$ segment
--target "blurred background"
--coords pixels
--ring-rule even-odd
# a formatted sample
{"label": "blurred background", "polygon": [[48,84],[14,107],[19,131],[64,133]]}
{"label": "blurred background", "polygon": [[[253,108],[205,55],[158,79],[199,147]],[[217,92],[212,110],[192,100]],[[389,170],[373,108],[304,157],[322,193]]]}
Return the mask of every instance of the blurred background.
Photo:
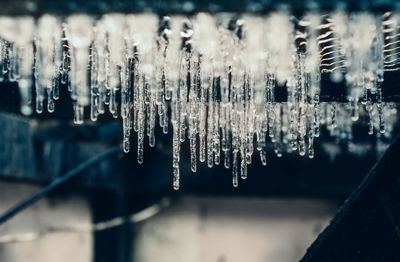
{"label": "blurred background", "polygon": [[[144,164],[136,164],[136,149],[127,154],[119,153],[113,154],[67,181],[38,201],[0,225],[0,262],[61,262],[65,261],[84,262],[154,262],[237,262],[242,261],[288,262],[301,260],[310,246],[338,212],[339,208],[383,155],[395,138],[369,136],[366,121],[354,126],[354,139],[350,141],[338,141],[328,136],[325,129],[315,143],[315,159],[286,154],[279,158],[269,148],[266,168],[256,159],[249,167],[247,180],[240,180],[238,189],[232,187],[231,171],[219,166],[209,169],[205,163],[199,163],[197,174],[190,171],[189,145],[185,142],[181,150],[181,188],[176,192],[172,187],[172,136],[157,130],[155,148],[150,148],[146,140]],[[20,114],[19,94],[15,82],[0,83],[0,215],[36,193],[66,172],[95,155],[119,146],[122,133],[120,121],[104,114],[95,124],[89,121],[80,126],[73,125],[72,103],[65,86],[61,88],[61,99],[57,101],[55,113],[25,117]],[[265,12],[277,5],[271,1],[132,1],[32,1],[19,0],[15,1],[3,1],[1,14],[9,15],[30,14],[35,16],[48,12],[62,15],[77,12],[99,14],[110,11],[136,12],[143,11],[186,13],[197,11],[250,11],[256,7],[257,12]],[[399,261],[394,249],[400,242],[398,214],[379,207],[382,202],[364,201],[368,206],[350,206],[348,218],[356,218],[341,227],[341,219],[333,230],[342,232],[349,243],[336,236],[333,240],[342,243],[347,249],[331,244],[331,249],[342,250],[327,256],[326,260],[319,260],[317,255],[303,261],[367,261],[369,244],[363,234],[380,237],[374,230],[378,227],[387,240],[375,247],[374,255],[386,254],[384,261]],[[384,97],[389,101],[398,102],[398,72],[385,74]],[[335,84],[323,78],[321,96],[334,101],[344,90],[344,83]],[[280,4],[292,5],[294,12],[300,12],[309,5],[320,2],[322,8],[330,10],[335,6],[334,1],[276,1]],[[386,9],[394,1],[349,1],[348,8],[361,9],[368,2],[367,8]],[[366,193],[374,200],[379,197],[374,190]],[[385,211],[395,215],[389,223]],[[360,230],[356,231],[354,221],[359,221]],[[397,173],[392,168],[382,173]],[[135,137],[131,148],[137,146]],[[398,124],[393,131],[398,134]],[[371,213],[363,213],[367,208]]]}
{"label": "blurred background", "polygon": [[[343,202],[357,186],[382,155],[392,141],[368,136],[366,126],[360,125],[360,133],[352,143],[338,142],[323,136],[316,141],[316,159],[310,159],[291,154],[284,154],[280,159],[269,149],[267,166],[263,166],[257,158],[249,168],[249,178],[240,181],[238,189],[232,187],[231,171],[219,166],[208,168],[205,163],[199,164],[197,173],[191,173],[188,146],[183,146],[181,154],[182,187],[176,192],[172,187],[171,145],[172,137],[159,132],[155,148],[145,147],[145,162],[137,165],[135,150],[128,154],[114,154],[69,180],[43,198],[0,226],[0,261],[74,261],[78,262],[137,261],[216,261],[272,261],[276,262],[299,261],[304,255],[307,249],[336,213]],[[67,99],[59,102],[55,115],[38,115],[28,118],[19,115],[15,87],[8,83],[0,85],[3,109],[0,113],[0,213],[4,213],[12,207],[35,194],[64,173],[93,156],[119,145],[122,131],[118,121],[103,118],[96,124],[90,123],[80,126],[72,125]],[[382,228],[382,224],[372,226]]]}

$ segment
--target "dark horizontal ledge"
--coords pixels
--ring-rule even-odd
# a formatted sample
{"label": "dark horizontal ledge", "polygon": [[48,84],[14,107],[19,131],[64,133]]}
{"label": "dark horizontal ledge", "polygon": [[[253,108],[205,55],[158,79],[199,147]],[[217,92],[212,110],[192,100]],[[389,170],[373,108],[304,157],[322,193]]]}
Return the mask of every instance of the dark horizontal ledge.
{"label": "dark horizontal ledge", "polygon": [[321,0],[307,1],[285,0],[273,1],[275,0],[239,0],[235,1],[221,0],[160,0],[89,0],[84,1],[78,0],[55,1],[45,0],[7,0],[2,2],[1,15],[31,15],[38,16],[45,13],[49,13],[63,15],[67,15],[75,13],[84,13],[98,15],[110,12],[132,13],[143,12],[150,12],[162,14],[191,14],[197,12],[229,12],[242,13],[246,12],[259,13],[267,13],[274,10],[284,8],[288,9],[295,14],[300,14],[309,10],[331,11],[339,8],[351,11],[368,10],[372,12],[382,12],[396,8],[396,1],[385,1],[377,0],[361,1],[343,0],[339,2],[334,0]]}

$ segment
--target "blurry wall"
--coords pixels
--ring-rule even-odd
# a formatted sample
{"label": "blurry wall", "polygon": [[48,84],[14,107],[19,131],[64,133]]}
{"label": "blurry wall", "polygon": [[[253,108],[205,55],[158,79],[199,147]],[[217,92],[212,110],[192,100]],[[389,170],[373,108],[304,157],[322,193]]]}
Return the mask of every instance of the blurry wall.
{"label": "blurry wall", "polygon": [[304,254],[307,248],[328,223],[338,207],[337,203],[322,200],[302,199],[264,199],[184,197],[178,200],[169,208],[152,218],[137,225],[133,251],[134,261],[147,262],[159,261],[168,262],[240,262],[246,261],[259,262],[297,262]]}
{"label": "blurry wall", "polygon": [[[91,233],[75,231],[70,229],[83,228],[91,223],[91,215],[88,203],[86,199],[76,194],[72,195],[65,195],[61,198],[48,197],[41,200],[4,224],[0,226],[0,261],[5,262],[88,262],[92,261],[92,247],[93,241]],[[15,204],[39,191],[40,187],[18,183],[8,183],[0,182],[0,213],[4,212]],[[59,229],[54,231],[51,229]]]}

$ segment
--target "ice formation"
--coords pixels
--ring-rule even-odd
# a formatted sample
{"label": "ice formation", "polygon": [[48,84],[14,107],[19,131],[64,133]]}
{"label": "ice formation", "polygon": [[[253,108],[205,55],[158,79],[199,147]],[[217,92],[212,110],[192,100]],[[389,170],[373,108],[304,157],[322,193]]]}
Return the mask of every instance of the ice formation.
{"label": "ice formation", "polygon": [[[178,189],[180,185],[180,148],[185,140],[189,139],[191,171],[196,172],[198,160],[210,166],[222,164],[233,171],[233,186],[238,186],[239,178],[247,178],[247,168],[257,151],[263,165],[267,163],[266,147],[269,140],[273,145],[274,151],[279,158],[285,152],[294,152],[314,158],[314,139],[319,136],[321,126],[326,126],[330,135],[339,139],[352,139],[352,124],[362,115],[368,116],[369,134],[390,136],[396,119],[395,104],[382,102],[382,86],[384,71],[397,70],[400,64],[400,15],[388,13],[379,16],[364,12],[348,14],[337,12],[327,15],[310,13],[298,20],[283,12],[275,12],[265,16],[199,13],[191,17],[173,16],[160,18],[153,14],[107,14],[98,19],[85,15],[74,15],[63,19],[47,14],[35,20],[29,17],[0,17],[0,42],[1,80],[18,81],[21,100],[21,113],[26,114],[55,111],[55,100],[60,98],[60,87],[67,86],[74,105],[74,123],[81,124],[88,118],[94,121],[107,111],[116,118],[121,117],[123,128],[123,151],[129,152],[133,133],[137,135],[137,162],[143,163],[143,146],[147,136],[150,147],[155,145],[155,129],[158,124],[165,134],[172,127],[173,188]],[[320,102],[320,85],[321,73],[329,73],[333,81],[345,80],[347,87],[347,103]],[[275,100],[276,88],[285,88],[287,95],[285,102]],[[90,107],[90,116],[84,116],[84,107]]]}

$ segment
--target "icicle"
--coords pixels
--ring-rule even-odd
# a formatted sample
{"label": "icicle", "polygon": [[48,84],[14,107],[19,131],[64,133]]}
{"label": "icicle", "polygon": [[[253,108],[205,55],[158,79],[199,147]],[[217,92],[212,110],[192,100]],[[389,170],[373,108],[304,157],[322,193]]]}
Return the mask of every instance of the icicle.
{"label": "icicle", "polygon": [[138,122],[138,132],[137,130],[138,135],[138,139],[137,160],[139,164],[143,163],[143,156],[144,154],[143,149],[144,145],[145,127],[145,115],[144,94],[145,86],[147,85],[145,77],[143,76],[139,86],[139,103]]}
{"label": "icicle", "polygon": [[190,145],[191,167],[192,172],[196,172],[197,171],[196,154],[196,134],[194,133],[192,133],[190,139]]}
{"label": "icicle", "polygon": [[[277,11],[265,17],[245,14],[239,18],[232,14],[215,15],[199,13],[189,18],[174,15],[160,18],[153,14],[107,14],[99,18],[83,15],[67,16],[64,24],[59,17],[48,15],[41,16],[36,23],[29,17],[0,17],[0,81],[17,81],[21,99],[21,111],[25,116],[32,113],[34,104],[37,113],[56,111],[56,100],[61,99],[62,89],[66,84],[73,104],[73,122],[80,125],[85,121],[84,111],[90,112],[90,119],[96,122],[100,115],[107,113],[122,120],[122,146],[124,152],[129,152],[133,133],[137,131],[137,162],[143,163],[146,136],[150,147],[155,147],[157,129],[166,134],[172,126],[173,151],[172,168],[174,189],[180,188],[180,148],[188,146],[190,154],[181,157],[189,161],[192,172],[198,171],[197,161],[206,162],[209,167],[223,163],[225,168],[232,168],[232,183],[237,188],[239,175],[246,180],[248,167],[253,161],[254,151],[258,151],[261,164],[267,165],[267,149],[272,148],[277,157],[294,151],[313,159],[315,139],[326,130],[335,141],[349,144],[354,139],[353,128],[354,122],[364,119],[368,119],[368,134],[376,134],[379,143],[393,136],[397,109],[392,103],[384,101],[382,92],[384,72],[400,69],[400,56],[398,39],[400,19],[398,15],[387,13],[381,17],[365,12],[357,12],[351,15],[339,12],[322,16],[311,11],[295,22],[287,12]],[[344,78],[346,85],[345,103],[320,102],[320,75],[329,72],[332,81],[339,82]],[[288,95],[282,96],[283,89]]]}
{"label": "icicle", "polygon": [[314,119],[314,120],[309,120],[308,126],[308,130],[307,134],[308,138],[308,151],[307,149],[308,156],[310,159],[314,158],[314,138],[315,136],[314,131],[315,129],[314,124],[315,119],[314,118],[312,114],[310,116],[311,119]]}
{"label": "icicle", "polygon": [[179,161],[180,159],[179,155],[180,147],[179,134],[180,130],[176,121],[174,121],[173,126],[173,186],[175,190],[179,189],[180,185]]}
{"label": "icicle", "polygon": [[81,15],[76,15],[67,18],[67,33],[68,43],[71,47],[71,69],[70,73],[71,75],[70,79],[71,83],[72,98],[76,101],[74,109],[75,109],[75,118],[74,122],[77,124],[82,124],[84,120],[83,111],[84,113],[84,107],[90,103],[90,94],[88,86],[87,71],[89,60],[89,47],[93,38],[92,20],[89,16]]}
{"label": "icicle", "polygon": [[377,103],[379,127],[379,132],[381,133],[385,133],[385,124],[383,112],[382,94],[382,90],[380,86],[378,86],[377,89]]}
{"label": "icicle", "polygon": [[234,151],[233,154],[232,172],[232,182],[234,187],[238,187],[238,160],[237,151]]}
{"label": "icicle", "polygon": [[371,103],[368,103],[365,105],[368,116],[368,133],[369,135],[373,135],[374,131],[373,116],[373,107]]}
{"label": "icicle", "polygon": [[[32,43],[34,31],[34,20],[30,17],[20,17],[16,18],[6,17],[0,17],[0,25],[2,29],[0,33],[0,37],[11,44],[2,47],[3,71],[5,74],[6,65],[10,81],[18,81],[21,100],[21,112],[25,115],[31,114],[32,110],[31,102],[32,96],[31,92],[32,80],[33,50]],[[5,52],[5,47],[9,45],[8,52]],[[8,59],[6,59],[6,53],[8,53]]]}

